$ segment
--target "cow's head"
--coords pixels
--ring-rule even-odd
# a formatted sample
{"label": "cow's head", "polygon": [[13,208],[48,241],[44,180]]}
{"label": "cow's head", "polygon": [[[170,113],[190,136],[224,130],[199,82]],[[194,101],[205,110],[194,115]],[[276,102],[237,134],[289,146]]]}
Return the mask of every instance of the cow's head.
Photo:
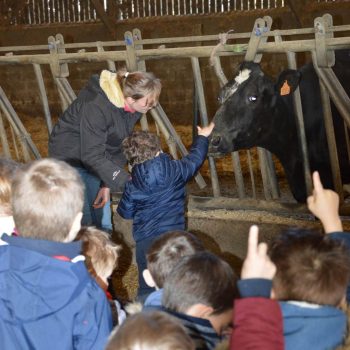
{"label": "cow's head", "polygon": [[239,72],[235,78],[224,86],[220,93],[219,100],[221,105],[214,116],[215,127],[211,138],[210,149],[210,154],[226,153],[242,149],[247,149],[256,146],[263,146],[264,140],[269,137],[270,131],[277,125],[274,125],[275,110],[279,99],[281,95],[288,95],[295,90],[300,80],[300,76],[298,72],[293,70],[287,70],[282,72],[276,84],[266,76],[261,69],[259,64],[252,62],[243,62],[240,66]]}

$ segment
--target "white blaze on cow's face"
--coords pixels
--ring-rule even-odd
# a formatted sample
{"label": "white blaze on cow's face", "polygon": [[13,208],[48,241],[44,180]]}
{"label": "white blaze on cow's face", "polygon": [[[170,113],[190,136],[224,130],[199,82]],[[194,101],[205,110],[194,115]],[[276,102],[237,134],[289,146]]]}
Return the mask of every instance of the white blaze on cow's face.
{"label": "white blaze on cow's face", "polygon": [[251,71],[252,70],[246,69],[244,69],[239,72],[239,74],[235,77],[234,82],[234,84],[229,87],[221,92],[220,100],[221,104],[222,104],[235,93],[240,85],[244,82],[249,79]]}

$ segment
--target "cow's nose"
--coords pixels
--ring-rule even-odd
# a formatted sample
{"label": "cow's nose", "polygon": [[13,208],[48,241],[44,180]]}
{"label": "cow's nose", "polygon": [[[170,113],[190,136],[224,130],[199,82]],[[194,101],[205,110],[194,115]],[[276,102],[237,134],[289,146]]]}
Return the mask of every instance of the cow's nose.
{"label": "cow's nose", "polygon": [[221,136],[217,135],[213,135],[211,139],[211,144],[216,147],[220,144],[221,140]]}

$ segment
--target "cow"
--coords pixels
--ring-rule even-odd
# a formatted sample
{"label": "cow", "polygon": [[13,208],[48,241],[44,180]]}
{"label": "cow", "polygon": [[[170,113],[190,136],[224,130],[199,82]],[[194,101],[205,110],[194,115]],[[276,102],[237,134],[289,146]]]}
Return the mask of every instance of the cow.
{"label": "cow", "polygon": [[[284,169],[289,186],[294,197],[298,202],[305,202],[307,197],[303,166],[301,147],[298,137],[292,92],[299,86],[302,99],[302,105],[310,166],[311,171],[318,170],[325,188],[333,188],[332,176],[324,122],[318,77],[311,62],[297,70],[288,69],[281,72],[275,82],[263,72],[259,64],[252,62],[244,62],[240,65],[238,74],[222,88],[219,96],[220,106],[216,112],[214,118],[215,127],[211,138],[209,150],[210,154],[220,154],[256,147],[261,147],[267,149],[279,159]],[[348,156],[346,152],[346,144],[342,118],[332,105],[333,117],[335,121],[335,125],[343,183],[350,180]],[[336,51],[336,65],[332,68],[348,94],[350,90],[350,60],[349,51],[345,50]]]}

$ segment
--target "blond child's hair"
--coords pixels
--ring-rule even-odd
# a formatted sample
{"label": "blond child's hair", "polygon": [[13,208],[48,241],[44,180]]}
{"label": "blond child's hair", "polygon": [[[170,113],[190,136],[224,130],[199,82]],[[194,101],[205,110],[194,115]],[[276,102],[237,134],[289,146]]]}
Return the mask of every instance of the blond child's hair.
{"label": "blond child's hair", "polygon": [[184,328],[179,321],[175,319],[171,316],[163,312],[157,311],[149,311],[147,312],[142,312],[129,317],[126,320],[115,333],[113,333],[107,345],[106,350],[167,350],[171,349],[182,350],[194,350],[195,348],[194,342],[186,332]]}
{"label": "blond child's hair", "polygon": [[118,253],[122,247],[113,242],[107,233],[94,227],[84,227],[79,232],[75,240],[82,240],[82,252],[85,257],[86,255],[86,264],[89,271],[95,278],[98,277],[107,285],[107,279],[112,273],[117,266]]}
{"label": "blond child's hair", "polygon": [[72,232],[72,227],[83,208],[84,190],[84,186],[78,172],[72,167],[63,161],[47,158],[31,162],[23,166],[17,171],[12,184],[12,206],[14,222],[20,236],[61,242],[74,240],[77,231]]}

